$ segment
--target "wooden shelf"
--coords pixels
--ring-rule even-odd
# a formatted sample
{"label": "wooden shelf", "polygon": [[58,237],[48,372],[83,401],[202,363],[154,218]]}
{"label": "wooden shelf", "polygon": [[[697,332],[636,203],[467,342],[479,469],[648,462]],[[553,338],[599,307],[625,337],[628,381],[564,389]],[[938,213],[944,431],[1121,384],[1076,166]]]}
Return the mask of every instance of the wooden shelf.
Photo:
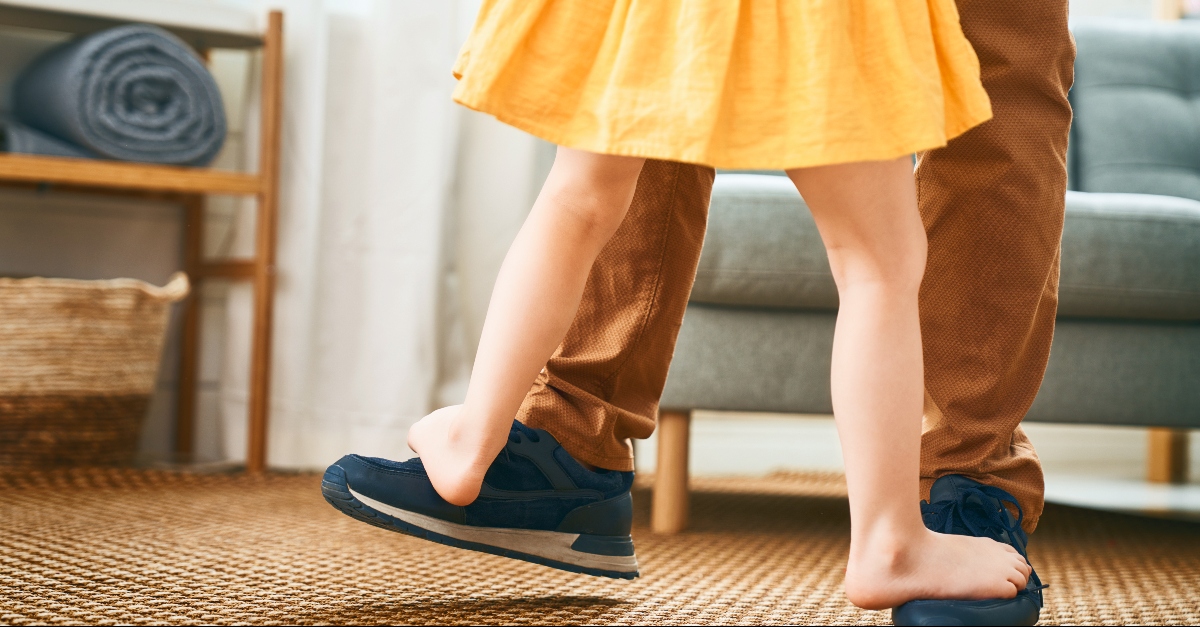
{"label": "wooden shelf", "polygon": [[181,2],[177,0],[122,0],[101,2],[97,0],[0,0],[0,25],[21,27],[76,34],[85,34],[133,22],[153,23],[171,31],[196,49],[215,48],[256,48],[262,46],[263,38],[253,13],[209,3]]}
{"label": "wooden shelf", "polygon": [[[0,25],[82,34],[129,22],[152,22],[173,31],[203,54],[210,48],[262,48],[259,154],[258,174],[147,164],[0,153],[0,185],[20,187],[50,185],[73,191],[155,197],[166,196],[181,202],[185,210],[185,269],[193,281],[193,295],[185,301],[176,421],[176,451],[186,458],[192,453],[200,336],[199,290],[205,278],[248,280],[254,284],[246,470],[259,473],[266,468],[277,235],[283,67],[283,14],[279,11],[269,12],[265,32],[251,26],[252,14],[173,0],[0,0]],[[253,259],[203,261],[204,197],[207,193],[252,196],[256,199],[256,241]]]}
{"label": "wooden shelf", "polygon": [[18,154],[0,154],[0,179],[13,181],[136,190],[243,195],[254,195],[263,191],[263,183],[257,175],[207,169],[41,156]]}

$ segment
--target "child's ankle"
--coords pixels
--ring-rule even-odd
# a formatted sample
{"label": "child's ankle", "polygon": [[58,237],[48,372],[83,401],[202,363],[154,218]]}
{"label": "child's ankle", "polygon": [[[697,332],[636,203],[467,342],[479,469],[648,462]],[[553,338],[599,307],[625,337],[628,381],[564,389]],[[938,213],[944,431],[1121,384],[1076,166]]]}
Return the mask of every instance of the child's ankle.
{"label": "child's ankle", "polygon": [[868,525],[862,525],[852,531],[852,536],[850,562],[869,561],[874,564],[887,564],[898,565],[926,539],[927,528],[917,520],[915,524],[910,520],[883,519],[873,521]]}
{"label": "child's ankle", "polygon": [[506,423],[502,431],[498,429],[492,430],[485,426],[491,423],[477,420],[478,414],[473,414],[470,407],[463,405],[455,415],[451,416],[446,427],[446,435],[449,445],[464,457],[472,461],[475,467],[488,467],[503,448],[507,440],[510,423]]}
{"label": "child's ankle", "polygon": [[883,609],[892,605],[896,587],[905,585],[914,566],[919,561],[920,553],[927,538],[924,526],[917,530],[910,529],[911,525],[895,524],[891,520],[873,525],[866,534],[861,531],[853,536],[846,572],[845,589],[848,598],[853,604],[866,609]]}

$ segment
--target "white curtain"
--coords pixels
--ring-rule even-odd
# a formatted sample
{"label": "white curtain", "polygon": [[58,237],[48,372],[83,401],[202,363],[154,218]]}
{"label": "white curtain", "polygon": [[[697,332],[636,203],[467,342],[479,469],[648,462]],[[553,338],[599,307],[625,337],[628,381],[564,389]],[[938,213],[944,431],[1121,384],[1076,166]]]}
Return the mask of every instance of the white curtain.
{"label": "white curtain", "polygon": [[[349,451],[402,459],[411,455],[404,442],[409,425],[436,406],[460,401],[487,301],[500,260],[527,211],[546,165],[546,149],[532,138],[453,104],[450,68],[474,18],[479,0],[290,0],[263,4],[285,10],[286,81],[279,253],[268,462],[275,467],[322,467]],[[222,435],[227,459],[244,459],[250,291],[247,285],[231,291],[222,384]]]}

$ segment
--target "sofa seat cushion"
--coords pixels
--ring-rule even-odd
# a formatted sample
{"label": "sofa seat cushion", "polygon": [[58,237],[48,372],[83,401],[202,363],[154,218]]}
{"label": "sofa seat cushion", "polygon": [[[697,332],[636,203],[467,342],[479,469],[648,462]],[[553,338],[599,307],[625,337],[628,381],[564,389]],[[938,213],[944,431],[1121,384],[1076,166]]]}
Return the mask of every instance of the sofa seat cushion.
{"label": "sofa seat cushion", "polygon": [[823,245],[810,212],[788,177],[759,174],[722,174],[717,174],[712,194],[707,233],[691,301],[710,304],[798,309],[837,310],[838,297]]}
{"label": "sofa seat cushion", "polygon": [[1059,316],[1173,320],[1200,320],[1200,201],[1158,195],[1067,192],[1067,218],[1064,226]]}
{"label": "sofa seat cushion", "polygon": [[[1200,202],[1181,198],[1133,194],[1097,194],[1069,192],[1064,231],[1059,316],[1078,317],[1174,320],[1200,320]],[[708,231],[691,302],[742,307],[811,310],[836,310],[838,298],[822,243],[808,209],[787,177],[744,174],[719,174],[714,185]]]}

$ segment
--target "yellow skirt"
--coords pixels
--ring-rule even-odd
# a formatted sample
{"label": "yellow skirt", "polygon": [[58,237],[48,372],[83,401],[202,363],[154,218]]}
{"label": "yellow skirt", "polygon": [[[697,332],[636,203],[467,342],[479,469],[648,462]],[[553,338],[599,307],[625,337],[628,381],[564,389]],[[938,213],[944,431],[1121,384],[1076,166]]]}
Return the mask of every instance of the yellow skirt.
{"label": "yellow skirt", "polygon": [[557,144],[593,152],[688,162],[733,169],[781,169],[893,158],[939,146],[991,117],[990,102],[980,82],[978,59],[960,27],[954,0],[485,0],[473,30],[455,65],[455,101]]}

